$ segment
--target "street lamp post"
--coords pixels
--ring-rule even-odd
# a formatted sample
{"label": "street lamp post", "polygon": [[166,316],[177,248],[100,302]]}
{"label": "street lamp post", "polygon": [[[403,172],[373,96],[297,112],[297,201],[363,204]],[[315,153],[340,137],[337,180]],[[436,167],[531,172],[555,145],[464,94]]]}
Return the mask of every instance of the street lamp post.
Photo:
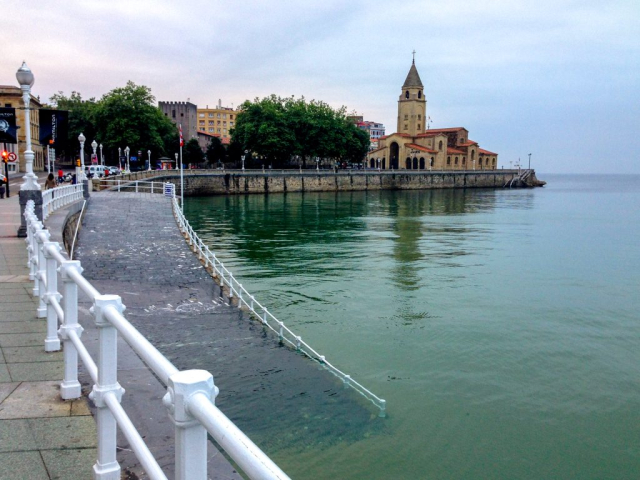
{"label": "street lamp post", "polygon": [[118,169],[121,170],[122,170],[121,157],[121,149],[122,148],[118,147]]}
{"label": "street lamp post", "polygon": [[100,163],[103,167],[104,165],[103,149],[103,145],[101,144],[99,145],[100,153]]}
{"label": "street lamp post", "polygon": [[149,163],[148,167],[148,171],[151,171],[151,150],[149,150],[147,151],[148,155],[148,159]]}
{"label": "street lamp post", "polygon": [[130,173],[130,159],[129,155],[130,153],[130,149],[127,145],[127,147],[125,147],[124,152],[126,156],[126,173]]}
{"label": "street lamp post", "polygon": [[[33,172],[33,166],[34,154],[31,143],[30,112],[30,100],[31,94],[30,90],[34,82],[34,75],[28,67],[25,61],[16,73],[16,78],[22,91],[23,100],[25,112],[25,132],[26,148],[24,153],[26,173],[23,177],[23,182],[20,188],[19,196],[19,200],[21,212],[21,224],[16,235],[23,238],[26,237],[26,220],[24,214],[27,202],[32,199],[35,204],[35,211],[39,220],[43,220],[42,211],[42,192],[36,176]],[[8,190],[9,185],[7,185],[7,194]]]}
{"label": "street lamp post", "polygon": [[377,159],[376,157],[376,165],[379,172],[381,171],[380,160],[379,156]]}
{"label": "street lamp post", "polygon": [[178,153],[175,153],[176,165],[176,170],[180,169],[179,168],[179,164],[178,161],[179,155]]}
{"label": "street lamp post", "polygon": [[529,157],[528,164],[528,169],[530,170],[531,159],[531,155],[533,154],[529,153],[528,156]]}
{"label": "street lamp post", "polygon": [[319,161],[320,161],[319,157],[316,157],[317,171],[318,173],[319,171]]}
{"label": "street lamp post", "polygon": [[93,165],[93,159],[95,158],[97,162],[97,151],[98,145],[94,138],[91,144],[93,150],[92,163]]}
{"label": "street lamp post", "polygon": [[34,81],[34,75],[28,67],[25,61],[17,72],[16,77],[22,91],[25,114],[25,129],[26,149],[24,153],[26,164],[26,173],[23,178],[23,182],[21,186],[21,190],[42,190],[37,181],[37,177],[33,172],[33,168],[34,152],[32,152],[30,118],[30,99],[31,95],[30,91]]}
{"label": "street lamp post", "polygon": [[78,135],[78,140],[80,144],[81,156],[81,164],[80,171],[76,171],[76,182],[84,180],[84,171],[85,167],[84,160],[84,146],[86,139],[86,138],[81,131],[79,137]]}

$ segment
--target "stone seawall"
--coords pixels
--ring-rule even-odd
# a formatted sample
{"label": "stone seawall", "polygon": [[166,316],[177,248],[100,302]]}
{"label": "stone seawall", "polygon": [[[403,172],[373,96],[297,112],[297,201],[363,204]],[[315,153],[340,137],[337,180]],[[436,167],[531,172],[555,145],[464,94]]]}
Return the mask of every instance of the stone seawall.
{"label": "stone seawall", "polygon": [[[537,180],[533,171],[525,182],[518,181],[519,175],[517,170],[474,171],[456,172],[411,172],[341,171],[337,173],[330,171],[309,171],[301,173],[297,171],[248,171],[193,170],[184,173],[185,196],[270,193],[384,190],[400,190],[458,188],[495,188],[516,187],[532,187],[542,183]],[[180,176],[178,171],[145,171],[114,177],[122,181],[147,180],[172,182],[179,186]]]}

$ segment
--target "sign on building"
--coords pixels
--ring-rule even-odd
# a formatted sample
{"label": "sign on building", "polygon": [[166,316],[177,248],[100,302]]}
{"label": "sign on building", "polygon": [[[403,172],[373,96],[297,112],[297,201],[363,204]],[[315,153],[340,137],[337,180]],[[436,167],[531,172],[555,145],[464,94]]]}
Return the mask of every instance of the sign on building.
{"label": "sign on building", "polygon": [[17,138],[16,117],[15,108],[10,108],[0,108],[0,142],[11,144],[18,144]]}

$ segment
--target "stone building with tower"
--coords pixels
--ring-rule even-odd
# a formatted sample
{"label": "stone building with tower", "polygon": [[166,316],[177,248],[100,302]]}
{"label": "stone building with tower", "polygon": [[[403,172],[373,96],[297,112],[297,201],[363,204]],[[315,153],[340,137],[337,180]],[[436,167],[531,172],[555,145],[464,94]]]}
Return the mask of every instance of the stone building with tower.
{"label": "stone building with tower", "polygon": [[462,127],[427,129],[427,103],[424,93],[424,88],[417,70],[414,59],[402,88],[398,103],[397,132],[380,137],[378,147],[367,154],[366,163],[368,168],[378,168],[382,170],[496,170],[498,154],[481,148],[477,142],[470,139],[468,130]]}
{"label": "stone building with tower", "polygon": [[160,101],[158,104],[159,109],[176,125],[180,124],[182,127],[183,135],[185,143],[191,139],[198,139],[197,130],[197,105],[188,102],[171,102]]}

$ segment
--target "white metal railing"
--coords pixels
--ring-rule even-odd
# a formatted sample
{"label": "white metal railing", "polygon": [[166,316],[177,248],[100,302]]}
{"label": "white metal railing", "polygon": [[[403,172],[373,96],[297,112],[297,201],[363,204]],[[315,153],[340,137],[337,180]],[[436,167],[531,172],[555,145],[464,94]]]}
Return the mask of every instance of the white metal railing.
{"label": "white metal railing", "polygon": [[82,182],[77,184],[61,186],[52,189],[44,190],[42,193],[42,197],[43,221],[54,211],[66,205],[82,199],[83,197],[83,186]]}
{"label": "white metal railing", "polygon": [[[180,480],[207,480],[207,431],[251,479],[289,479],[287,475],[272,461],[215,406],[214,401],[218,393],[211,374],[203,370],[179,370],[127,321],[123,314],[125,307],[118,295],[103,295],[83,276],[80,262],[66,259],[58,242],[50,242],[50,234],[36,216],[34,203],[31,199],[25,207],[29,276],[34,282],[33,294],[38,297],[37,318],[46,318],[47,331],[44,343],[47,352],[60,350],[60,339],[64,345],[64,375],[59,389],[62,399],[75,399],[81,397],[81,388],[78,379],[78,356],[82,361],[94,384],[90,396],[97,408],[97,431],[98,439],[97,458],[93,468],[93,478],[101,480],[119,479],[121,469],[116,457],[116,432],[118,427],[127,439],[132,450],[151,479],[167,479],[165,475],[120,403],[124,391],[118,383],[117,356],[117,336],[121,336],[149,367],[168,389],[163,401],[175,426],[175,479]],[[78,322],[78,288],[94,303],[90,310],[99,332],[97,361],[93,359],[81,339],[83,329]],[[63,283],[62,296],[58,291],[58,276]],[[88,477],[88,472],[78,472],[78,477]]]}
{"label": "white metal railing", "polygon": [[279,320],[261,304],[247,291],[201,239],[193,229],[184,215],[177,198],[175,195],[172,199],[174,213],[181,232],[185,235],[187,241],[197,254],[200,260],[204,262],[205,269],[211,267],[214,274],[219,280],[221,287],[227,287],[230,299],[236,298],[238,307],[245,308],[255,316],[266,327],[270,329],[278,335],[281,342],[288,344],[312,359],[318,362],[343,381],[345,385],[353,388],[380,409],[379,416],[384,417],[386,413],[386,401],[375,394],[347,374],[343,372],[329,362],[299,336],[289,329],[283,322]]}
{"label": "white metal railing", "polygon": [[106,179],[100,179],[99,190],[114,190],[120,192],[151,193],[160,194],[164,193],[165,182],[157,182],[141,180]]}

